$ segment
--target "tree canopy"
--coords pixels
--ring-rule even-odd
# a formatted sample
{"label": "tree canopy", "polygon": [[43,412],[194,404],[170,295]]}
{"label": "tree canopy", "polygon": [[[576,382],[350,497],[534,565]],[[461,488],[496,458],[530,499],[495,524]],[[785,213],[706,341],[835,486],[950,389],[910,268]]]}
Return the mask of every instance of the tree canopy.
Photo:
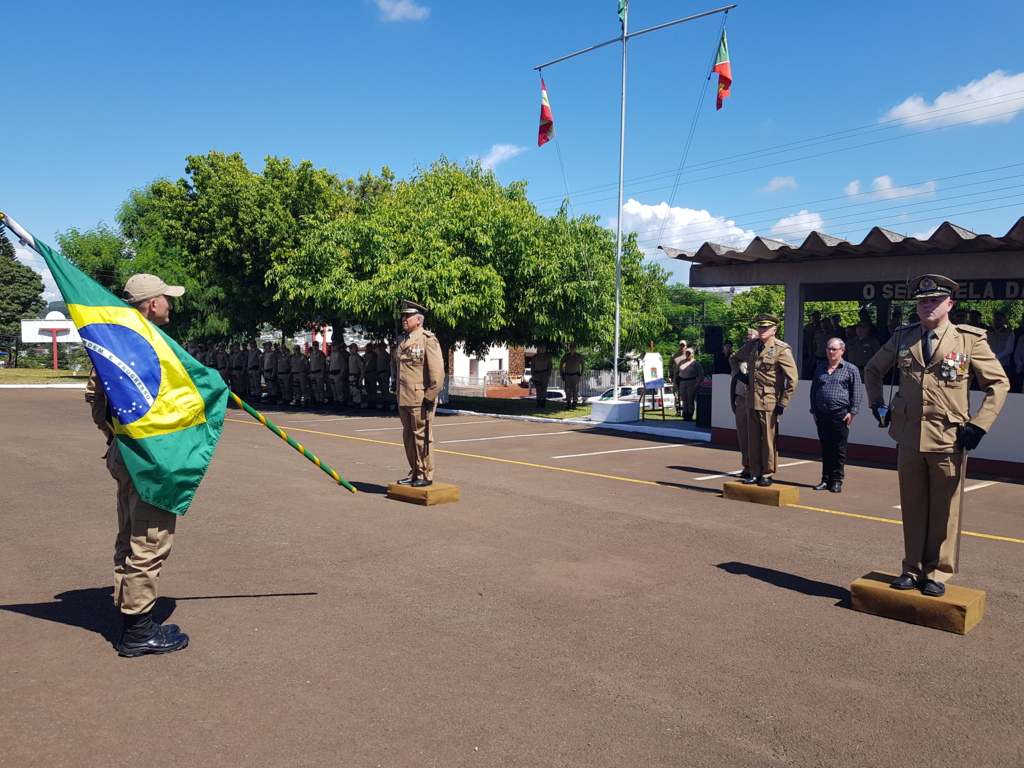
{"label": "tree canopy", "polygon": [[20,319],[34,318],[46,304],[42,296],[44,285],[41,277],[35,270],[17,260],[14,247],[4,234],[0,231],[0,346],[11,348],[21,337]]}

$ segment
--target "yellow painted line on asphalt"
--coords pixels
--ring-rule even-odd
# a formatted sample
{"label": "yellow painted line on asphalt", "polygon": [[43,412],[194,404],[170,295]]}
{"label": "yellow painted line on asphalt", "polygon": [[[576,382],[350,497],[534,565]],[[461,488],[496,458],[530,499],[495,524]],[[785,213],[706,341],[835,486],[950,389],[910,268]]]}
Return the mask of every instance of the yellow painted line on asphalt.
{"label": "yellow painted line on asphalt", "polygon": [[[567,468],[465,453],[439,449],[434,452],[518,465],[601,478],[668,488],[680,488],[677,484],[608,475]],[[873,521],[902,525],[902,521],[796,504],[787,506],[836,515],[858,518]],[[404,447],[403,443],[398,443],[361,437],[297,428],[291,432],[303,432],[338,438],[348,439],[385,445]],[[985,538],[1013,543],[1024,544],[1024,539],[1020,539],[966,531],[962,531],[963,535]],[[226,418],[225,421],[243,424],[262,426],[257,421]],[[700,488],[692,487],[684,489],[701,492]]]}
{"label": "yellow painted line on asphalt", "polygon": [[[857,518],[880,522],[884,522],[899,525],[903,525],[902,521],[885,518],[864,515],[808,506],[797,504],[792,504],[788,506],[831,514]],[[1024,544],[1024,539],[1005,537],[969,531],[961,531],[963,535],[985,538],[1013,543]]]}

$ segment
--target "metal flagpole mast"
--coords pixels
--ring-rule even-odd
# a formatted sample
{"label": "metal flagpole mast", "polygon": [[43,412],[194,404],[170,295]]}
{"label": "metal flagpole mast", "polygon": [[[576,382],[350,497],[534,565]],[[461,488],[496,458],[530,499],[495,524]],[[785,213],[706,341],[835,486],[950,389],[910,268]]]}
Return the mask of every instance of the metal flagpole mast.
{"label": "metal flagpole mast", "polygon": [[615,400],[619,397],[619,374],[621,307],[622,222],[623,214],[625,142],[626,114],[626,91],[627,43],[629,38],[714,14],[729,11],[737,6],[734,4],[645,29],[635,33],[628,33],[628,21],[629,3],[624,8],[622,33],[620,37],[593,46],[535,67],[538,72],[546,67],[622,40],[622,70],[620,136],[616,265],[614,347],[614,364]]}

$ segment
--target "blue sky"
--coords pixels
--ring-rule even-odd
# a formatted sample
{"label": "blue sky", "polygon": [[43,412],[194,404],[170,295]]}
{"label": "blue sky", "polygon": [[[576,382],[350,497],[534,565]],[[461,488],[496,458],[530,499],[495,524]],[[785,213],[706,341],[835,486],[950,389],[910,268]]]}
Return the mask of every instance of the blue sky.
{"label": "blue sky", "polygon": [[[530,197],[544,214],[556,210],[570,188],[575,212],[596,214],[614,227],[617,184],[621,47],[613,45],[544,69],[558,139],[536,147],[540,92],[535,66],[619,35],[615,0],[485,0],[321,0],[317,2],[53,2],[8,3],[0,65],[6,88],[0,132],[0,207],[45,242],[61,231],[112,222],[128,192],[160,177],[180,178],[188,154],[237,151],[258,172],[266,155],[305,159],[347,178],[388,165],[400,178],[438,158],[482,158],[505,183],[525,178]],[[657,244],[694,249],[707,239],[742,246],[755,234],[798,243],[813,228],[858,242],[873,225],[924,237],[946,220],[980,233],[1003,235],[1024,211],[1024,49],[1019,42],[1024,6],[1019,0],[996,0],[967,7],[951,0],[833,3],[798,0],[745,0],[727,16],[734,81],[732,95],[716,113],[713,78],[701,99],[721,26],[720,14],[635,38],[629,43],[625,224],[640,233],[643,248],[685,281],[686,266],[662,259]],[[719,7],[692,0],[631,0],[631,32]],[[693,131],[684,169],[678,173],[692,125]]]}

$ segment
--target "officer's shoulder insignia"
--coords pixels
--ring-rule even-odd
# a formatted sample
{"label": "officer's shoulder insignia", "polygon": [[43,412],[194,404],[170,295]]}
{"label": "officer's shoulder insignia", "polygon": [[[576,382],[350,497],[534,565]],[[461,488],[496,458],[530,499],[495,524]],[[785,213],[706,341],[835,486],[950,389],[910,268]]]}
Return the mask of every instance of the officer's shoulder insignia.
{"label": "officer's shoulder insignia", "polygon": [[959,331],[971,334],[979,337],[986,336],[986,330],[974,326],[963,324],[958,324],[956,327]]}
{"label": "officer's shoulder insignia", "polygon": [[781,340],[776,339],[776,346],[777,346],[783,349],[788,349],[791,347],[787,343]]}
{"label": "officer's shoulder insignia", "polygon": [[435,350],[439,348],[439,344],[436,337],[432,336],[428,337],[427,345],[430,349]]}

